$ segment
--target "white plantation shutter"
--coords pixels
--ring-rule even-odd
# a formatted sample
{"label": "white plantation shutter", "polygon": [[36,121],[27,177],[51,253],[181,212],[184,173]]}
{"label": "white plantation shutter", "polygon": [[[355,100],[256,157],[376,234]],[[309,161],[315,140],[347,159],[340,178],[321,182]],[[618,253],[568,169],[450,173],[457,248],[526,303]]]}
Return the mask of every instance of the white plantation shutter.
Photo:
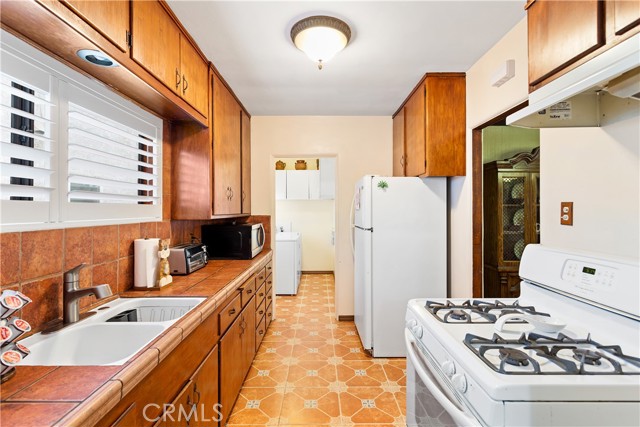
{"label": "white plantation shutter", "polygon": [[113,92],[103,85],[78,73],[2,30],[0,44],[0,204],[0,225],[17,230],[38,228],[43,223],[65,224],[132,222],[162,219],[161,164],[162,120]]}
{"label": "white plantation shutter", "polygon": [[69,102],[68,141],[68,202],[120,203],[127,204],[159,204],[159,191],[158,145],[153,137],[142,134],[135,129],[123,125]]}
{"label": "white plantation shutter", "polygon": [[0,197],[2,212],[2,223],[47,222],[51,220],[51,201],[55,194],[55,175],[54,152],[57,147],[57,129],[54,117],[56,113],[55,105],[52,101],[51,80],[46,72],[17,58],[10,57],[3,52],[2,70],[0,74]]}

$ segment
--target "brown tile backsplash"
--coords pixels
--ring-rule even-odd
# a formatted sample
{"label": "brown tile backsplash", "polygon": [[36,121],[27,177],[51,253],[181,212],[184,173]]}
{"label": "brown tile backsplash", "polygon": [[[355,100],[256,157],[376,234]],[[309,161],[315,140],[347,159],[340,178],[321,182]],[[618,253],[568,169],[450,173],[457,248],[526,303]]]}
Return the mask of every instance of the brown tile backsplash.
{"label": "brown tile backsplash", "polygon": [[92,252],[92,227],[83,227],[81,228],[71,228],[64,231],[65,236],[64,257],[64,269],[67,270],[76,266],[82,263],[91,264],[93,259]]}
{"label": "brown tile backsplash", "polygon": [[[119,294],[130,290],[133,286],[134,259],[133,252],[133,242],[136,238],[155,237],[171,240],[171,245],[190,242],[192,233],[198,240],[201,236],[200,227],[204,224],[229,222],[234,219],[187,221],[167,221],[51,230],[0,234],[1,261],[0,284],[2,288],[20,290],[34,301],[23,310],[22,317],[30,323],[34,332],[41,331],[43,324],[62,317],[63,272],[82,263],[88,264],[80,273],[80,287],[85,287],[106,283],[110,285],[114,294]],[[252,216],[235,220],[261,222],[265,225],[267,247],[270,241],[270,216]],[[89,309],[96,301],[94,296],[82,298],[80,303],[82,311]]]}
{"label": "brown tile backsplash", "polygon": [[21,280],[24,281],[60,272],[62,269],[63,247],[63,230],[45,230],[41,231],[26,232],[22,233],[22,241],[21,248],[23,256],[21,262]]}
{"label": "brown tile backsplash", "polygon": [[0,252],[1,256],[0,273],[0,284],[5,285],[17,282],[20,278],[20,233],[5,233],[0,235]]}
{"label": "brown tile backsplash", "polygon": [[93,230],[93,262],[96,264],[111,261],[117,259],[119,251],[118,228],[117,224],[110,226],[105,226],[95,227]]}

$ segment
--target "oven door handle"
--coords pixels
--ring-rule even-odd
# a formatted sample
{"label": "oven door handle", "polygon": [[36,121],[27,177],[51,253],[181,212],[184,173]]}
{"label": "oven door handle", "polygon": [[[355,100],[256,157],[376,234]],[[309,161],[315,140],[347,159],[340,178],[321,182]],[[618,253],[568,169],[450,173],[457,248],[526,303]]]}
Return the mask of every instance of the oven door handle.
{"label": "oven door handle", "polygon": [[412,334],[405,328],[405,339],[407,347],[407,356],[411,361],[418,375],[433,396],[448,413],[458,426],[480,426],[480,424],[475,418],[468,414],[457,404],[451,401],[432,374],[430,372],[427,361],[424,360]]}

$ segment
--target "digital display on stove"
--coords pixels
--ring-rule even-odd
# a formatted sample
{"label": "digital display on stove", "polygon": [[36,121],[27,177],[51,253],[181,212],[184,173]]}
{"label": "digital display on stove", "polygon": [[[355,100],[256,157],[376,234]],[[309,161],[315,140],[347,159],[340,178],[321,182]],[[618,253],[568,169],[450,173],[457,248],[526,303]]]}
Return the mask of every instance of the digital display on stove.
{"label": "digital display on stove", "polygon": [[594,275],[595,275],[596,271],[596,269],[595,268],[585,267],[587,266],[583,267],[582,272],[587,274]]}

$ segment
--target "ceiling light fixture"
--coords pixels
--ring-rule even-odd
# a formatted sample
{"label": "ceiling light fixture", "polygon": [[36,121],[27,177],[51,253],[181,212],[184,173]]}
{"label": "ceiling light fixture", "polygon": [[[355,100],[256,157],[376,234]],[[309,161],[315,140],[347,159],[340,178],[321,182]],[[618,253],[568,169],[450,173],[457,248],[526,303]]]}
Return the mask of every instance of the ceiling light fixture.
{"label": "ceiling light fixture", "polygon": [[290,35],[292,40],[296,47],[302,51],[313,61],[318,63],[318,69],[322,69],[324,63],[330,59],[347,46],[351,37],[351,31],[349,26],[343,21],[334,17],[317,15],[304,18],[293,25]]}

